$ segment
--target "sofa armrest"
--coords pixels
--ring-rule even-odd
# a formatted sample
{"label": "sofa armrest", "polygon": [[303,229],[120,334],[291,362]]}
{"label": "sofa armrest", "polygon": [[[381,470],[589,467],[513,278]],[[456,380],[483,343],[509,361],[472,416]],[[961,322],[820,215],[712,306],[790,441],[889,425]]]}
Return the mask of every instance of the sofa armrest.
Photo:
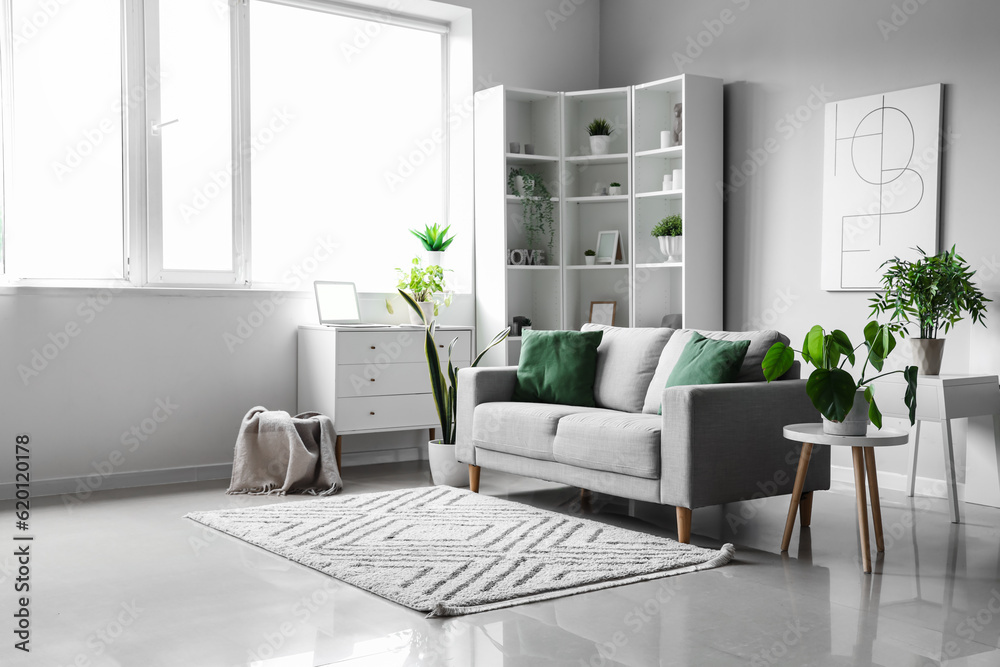
{"label": "sofa armrest", "polygon": [[[713,505],[792,492],[801,444],[784,440],[782,433],[783,426],[794,423],[820,422],[820,416],[805,392],[805,379],[770,382],[753,382],[673,387],[665,389],[662,394],[663,409],[661,439],[661,503],[691,508]],[[814,450],[805,490],[829,489],[830,469],[829,447],[819,447]]]}
{"label": "sofa armrest", "polygon": [[475,465],[475,450],[472,440],[472,430],[475,407],[481,403],[511,401],[515,387],[517,366],[505,367],[463,368],[458,371],[458,394],[456,410],[456,458],[461,462]]}

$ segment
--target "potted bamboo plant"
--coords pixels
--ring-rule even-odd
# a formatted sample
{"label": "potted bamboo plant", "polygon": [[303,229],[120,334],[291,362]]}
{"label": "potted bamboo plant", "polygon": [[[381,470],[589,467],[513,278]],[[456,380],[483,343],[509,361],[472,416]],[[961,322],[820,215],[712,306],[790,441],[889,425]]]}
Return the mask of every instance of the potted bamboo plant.
{"label": "potted bamboo plant", "polygon": [[971,280],[975,273],[953,247],[949,250],[930,257],[918,247],[921,258],[913,262],[895,258],[881,265],[887,268],[880,281],[885,291],[870,299],[873,315],[891,313],[889,328],[903,336],[910,336],[908,325],[917,324],[920,337],[911,337],[910,342],[914,360],[921,375],[939,375],[945,340],[937,337],[940,331],[947,333],[967,313],[972,321],[985,326],[986,304],[990,302]]}
{"label": "potted bamboo plant", "polygon": [[[457,396],[458,392],[458,373],[451,360],[452,351],[459,338],[454,338],[448,346],[448,355],[446,371],[442,369],[442,365],[435,339],[436,321],[428,317],[415,299],[406,291],[399,289],[399,294],[425,326],[425,340],[424,345],[432,392],[441,429],[442,438],[428,442],[428,457],[434,484],[453,486],[466,486],[468,482],[467,470],[458,464],[455,453]],[[480,354],[471,362],[471,367],[476,367],[488,351],[505,340],[511,331],[509,326],[503,331],[498,333]]]}

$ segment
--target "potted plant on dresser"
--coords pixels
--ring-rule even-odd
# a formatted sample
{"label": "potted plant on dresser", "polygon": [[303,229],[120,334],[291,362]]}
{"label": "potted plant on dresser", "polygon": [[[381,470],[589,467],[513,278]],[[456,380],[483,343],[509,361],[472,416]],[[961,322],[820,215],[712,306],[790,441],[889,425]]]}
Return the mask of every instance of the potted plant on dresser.
{"label": "potted plant on dresser", "polygon": [[442,262],[442,256],[444,252],[454,240],[455,236],[448,236],[450,225],[442,229],[435,223],[432,225],[426,225],[423,232],[411,229],[410,233],[420,240],[426,253],[426,257],[428,265],[440,265]]}
{"label": "potted plant on dresser", "polygon": [[[435,340],[436,321],[425,315],[425,311],[409,293],[400,288],[399,293],[409,306],[414,315],[425,325],[425,353],[430,379],[431,388],[440,426],[442,438],[428,442],[428,456],[432,477],[435,484],[453,486],[467,486],[469,481],[467,467],[458,463],[455,455],[456,415],[458,388],[458,371],[452,364],[451,355],[458,338],[453,339],[448,346],[448,355],[446,372],[443,368]],[[504,331],[500,332],[472,362],[470,367],[476,367],[488,351],[505,340],[510,332],[509,326]]]}
{"label": "potted plant on dresser", "polygon": [[[878,408],[871,383],[878,378],[898,373],[903,375],[907,383],[904,400],[909,412],[911,425],[915,422],[917,369],[911,365],[902,370],[882,372],[886,360],[897,345],[890,326],[873,321],[864,328],[864,342],[855,347],[845,332],[839,329],[827,334],[821,326],[815,325],[805,337],[801,351],[780,342],[771,345],[761,365],[766,380],[770,382],[778,379],[792,368],[795,352],[799,353],[805,362],[814,366],[806,385],[806,391],[813,405],[822,414],[824,432],[833,435],[857,436],[866,434],[869,421],[878,428],[882,428],[882,415]],[[853,368],[860,357],[863,361],[859,380],[844,368],[848,364]],[[870,378],[865,375],[870,365],[878,374]]]}
{"label": "potted plant on dresser", "polygon": [[939,332],[947,333],[967,313],[973,323],[985,324],[986,304],[990,302],[971,280],[975,273],[953,247],[949,250],[930,257],[918,247],[921,258],[912,262],[896,258],[884,263],[881,267],[888,267],[881,279],[884,292],[870,299],[873,315],[891,313],[889,328],[903,336],[910,336],[908,325],[916,324],[919,328],[919,337],[911,337],[910,342],[914,360],[920,375],[939,375],[945,340],[937,337]]}
{"label": "potted plant on dresser", "polygon": [[683,227],[681,215],[671,215],[661,220],[653,229],[651,233],[659,242],[660,251],[666,256],[668,261],[681,261],[683,252]]}
{"label": "potted plant on dresser", "polygon": [[[441,306],[451,306],[453,294],[446,290],[444,270],[440,265],[434,264],[422,268],[420,258],[415,256],[408,270],[396,268],[398,276],[397,289],[401,294],[405,293],[409,297],[407,304],[411,300],[415,303],[422,316],[417,318],[417,313],[410,311],[410,320],[412,324],[418,325],[438,315]],[[391,315],[394,311],[390,302],[387,298],[386,303],[387,310]]]}
{"label": "potted plant on dresser", "polygon": [[608,154],[610,145],[610,136],[614,130],[606,119],[602,118],[597,118],[590,122],[587,127],[592,155],[604,155]]}

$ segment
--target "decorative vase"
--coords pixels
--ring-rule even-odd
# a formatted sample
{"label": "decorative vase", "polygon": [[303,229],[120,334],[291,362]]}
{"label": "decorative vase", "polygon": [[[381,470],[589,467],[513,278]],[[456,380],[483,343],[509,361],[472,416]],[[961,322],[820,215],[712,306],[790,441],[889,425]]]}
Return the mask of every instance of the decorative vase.
{"label": "decorative vase", "polygon": [[605,155],[609,153],[610,135],[591,135],[590,139],[591,155]]}
{"label": "decorative vase", "polygon": [[622,194],[622,188],[619,186],[609,186],[608,192],[610,196],[617,196]]}
{"label": "decorative vase", "polygon": [[663,236],[657,237],[661,251],[666,257],[668,261],[681,261],[683,253],[683,235],[679,236]]}
{"label": "decorative vase", "polygon": [[868,412],[869,406],[864,397],[864,390],[859,389],[855,395],[853,407],[843,422],[829,421],[824,415],[823,420],[823,429],[825,434],[843,436],[862,436],[866,434],[869,422]]}
{"label": "decorative vase", "polygon": [[944,338],[937,339],[913,338],[910,341],[914,365],[918,366],[918,375],[939,375],[941,366],[945,342]]}
{"label": "decorative vase", "polygon": [[[434,316],[434,302],[430,301],[426,302],[417,302],[428,323]],[[409,315],[411,324],[418,325],[423,325],[418,315],[412,308],[408,308]]]}
{"label": "decorative vase", "polygon": [[672,130],[665,130],[660,132],[660,148],[668,148],[672,146]]}
{"label": "decorative vase", "polygon": [[585,256],[585,264],[589,266],[591,265],[595,265],[596,260],[596,256]]}
{"label": "decorative vase", "polygon": [[440,266],[442,264],[443,256],[443,251],[425,251],[425,260],[428,265],[436,265]]}
{"label": "decorative vase", "polygon": [[428,441],[428,456],[432,479],[435,485],[443,485],[455,487],[469,487],[468,467],[456,461],[455,444],[443,444],[442,439]]}

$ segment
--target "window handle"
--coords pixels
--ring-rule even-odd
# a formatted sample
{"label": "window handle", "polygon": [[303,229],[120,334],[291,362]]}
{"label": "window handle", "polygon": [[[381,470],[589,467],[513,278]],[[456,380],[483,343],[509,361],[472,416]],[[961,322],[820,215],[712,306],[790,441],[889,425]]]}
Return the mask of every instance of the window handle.
{"label": "window handle", "polygon": [[154,136],[160,136],[160,129],[166,126],[179,122],[179,118],[167,121],[161,122],[155,122],[151,123],[151,134]]}

